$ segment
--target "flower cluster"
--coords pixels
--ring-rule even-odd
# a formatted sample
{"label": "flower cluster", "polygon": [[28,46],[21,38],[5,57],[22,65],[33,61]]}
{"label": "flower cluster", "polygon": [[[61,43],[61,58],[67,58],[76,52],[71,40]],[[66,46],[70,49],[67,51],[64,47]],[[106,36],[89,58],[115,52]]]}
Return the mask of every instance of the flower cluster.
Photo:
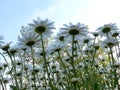
{"label": "flower cluster", "polygon": [[120,89],[120,52],[120,44],[119,46],[120,39],[120,35],[119,28],[113,23],[106,24],[100,27],[94,32],[90,32],[87,26],[83,24],[79,23],[75,24],[70,23],[68,24],[63,24],[58,33],[53,35],[53,32],[56,32],[55,29],[54,23],[48,19],[43,20],[38,18],[26,26],[22,26],[20,31],[20,35],[18,35],[18,42],[12,47],[11,42],[4,44],[2,35],[0,38],[0,45],[1,51],[0,53],[2,62],[0,62],[0,90],[111,90]]}

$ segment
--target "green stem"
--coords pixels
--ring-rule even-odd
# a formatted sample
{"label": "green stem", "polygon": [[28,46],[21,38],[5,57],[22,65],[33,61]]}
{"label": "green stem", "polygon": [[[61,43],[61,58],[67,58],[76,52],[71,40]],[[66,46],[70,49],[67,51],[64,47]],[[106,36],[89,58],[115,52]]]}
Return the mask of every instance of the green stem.
{"label": "green stem", "polygon": [[2,81],[0,81],[2,89],[2,90],[6,90],[4,88],[3,82],[2,84]]}
{"label": "green stem", "polygon": [[75,68],[74,57],[74,40],[75,36],[73,34],[72,41],[72,55],[71,64],[73,68],[73,72],[75,77],[77,77]]}
{"label": "green stem", "polygon": [[66,67],[63,61],[59,51],[58,50],[58,54],[61,64],[62,64],[64,69],[66,70],[64,71],[68,74],[67,79],[67,81],[68,87],[66,88],[70,89],[70,82],[69,84],[70,80],[70,75],[69,75]]}
{"label": "green stem", "polygon": [[110,45],[109,50],[110,48],[110,53],[112,58],[112,62],[114,65],[114,59],[112,49]]}
{"label": "green stem", "polygon": [[34,83],[35,90],[38,90],[36,86],[36,82],[35,71],[35,65],[34,52],[33,53],[34,49],[33,51],[32,46],[31,47],[31,52],[33,63],[32,61],[33,67],[33,71]]}
{"label": "green stem", "polygon": [[27,83],[28,87],[27,85],[28,89],[29,90],[30,90],[31,86],[30,88],[30,84],[31,84],[29,79],[28,70],[26,69],[25,71],[26,77],[28,84]]}
{"label": "green stem", "polygon": [[54,90],[54,88],[51,81],[50,76],[50,74],[47,67],[47,63],[45,50],[43,38],[41,33],[40,37],[41,35],[42,48],[43,52],[43,56],[45,64],[45,66],[47,73],[50,86],[52,89],[53,90]]}
{"label": "green stem", "polygon": [[[7,59],[6,59],[4,55],[0,52],[0,54],[4,59],[7,64],[8,64]],[[8,65],[8,66],[9,66],[10,65]]]}
{"label": "green stem", "polygon": [[19,87],[17,79],[17,73],[16,68],[16,64],[13,60],[11,55],[7,49],[6,51],[7,53],[10,58],[11,62],[13,66],[14,72],[15,72],[14,77],[16,85],[16,88],[19,90],[20,90]]}
{"label": "green stem", "polygon": [[[0,52],[0,54],[4,59],[6,63],[8,66],[8,70],[10,71],[12,71],[12,69],[10,70],[10,67],[7,60],[4,55]],[[12,79],[12,84],[13,82],[13,78],[14,78],[11,72],[10,75]]]}
{"label": "green stem", "polygon": [[[74,42],[75,36],[73,34],[72,39],[72,55],[71,64],[73,68],[72,72],[73,71],[75,79],[77,77],[75,67],[74,56],[75,58],[74,54],[74,50],[75,46],[74,48]],[[74,87],[74,89],[77,90],[77,84],[75,82]]]}

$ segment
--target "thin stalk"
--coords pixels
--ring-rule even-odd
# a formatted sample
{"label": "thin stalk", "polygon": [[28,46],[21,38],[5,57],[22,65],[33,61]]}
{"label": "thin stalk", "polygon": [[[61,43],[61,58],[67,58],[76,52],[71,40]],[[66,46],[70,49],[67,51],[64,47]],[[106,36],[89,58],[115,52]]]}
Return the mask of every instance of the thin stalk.
{"label": "thin stalk", "polygon": [[7,60],[4,55],[0,52],[0,54],[4,59],[7,64],[8,64]]}
{"label": "thin stalk", "polygon": [[[91,67],[94,66],[94,64],[93,66],[95,59],[94,61],[96,53],[96,48],[95,51],[94,51],[92,60]],[[93,47],[95,44],[96,37],[94,38]]]}
{"label": "thin stalk", "polygon": [[[7,60],[4,55],[0,52],[0,54],[4,59],[8,66],[8,70],[10,71],[10,67]],[[13,78],[14,78],[11,72],[10,75],[12,79],[12,84],[13,82]]]}
{"label": "thin stalk", "polygon": [[112,58],[112,62],[114,65],[114,61],[113,52],[111,46],[109,46],[110,52]]}
{"label": "thin stalk", "polygon": [[37,74],[36,72],[37,80],[40,86],[40,81],[41,83],[39,76],[38,72]]}
{"label": "thin stalk", "polygon": [[19,87],[17,79],[17,74],[16,67],[16,63],[13,61],[12,57],[8,51],[7,49],[6,51],[7,53],[10,58],[11,61],[13,66],[14,72],[15,72],[14,77],[16,85],[16,88],[19,90],[20,90]]}
{"label": "thin stalk", "polygon": [[33,71],[34,83],[35,90],[38,90],[36,85],[36,81],[35,72],[35,63],[34,54],[33,50],[34,51],[31,45],[31,52],[33,63],[32,61],[33,67]]}
{"label": "thin stalk", "polygon": [[[58,55],[61,62],[63,66],[63,68],[64,68],[66,73],[68,73],[66,67],[63,61],[59,51],[58,50]],[[67,81],[68,85],[68,89],[70,89],[69,85],[70,87],[70,85],[69,81],[70,83],[69,77],[70,79],[70,75],[68,74]]]}
{"label": "thin stalk", "polygon": [[[20,80],[20,84],[19,88],[22,88],[22,80],[23,82],[22,77],[22,73],[21,71],[21,75],[19,79]],[[15,70],[16,68],[16,64],[15,55],[13,53],[13,58],[15,65]],[[21,70],[22,72],[22,69]]]}
{"label": "thin stalk", "polygon": [[0,83],[1,83],[2,90],[6,90],[4,88],[3,82],[2,84],[2,80]]}
{"label": "thin stalk", "polygon": [[75,76],[76,77],[77,77],[75,68],[74,57],[74,40],[75,36],[73,34],[72,41],[72,55],[71,64],[73,68],[73,72]]}
{"label": "thin stalk", "polygon": [[50,76],[50,74],[47,67],[47,62],[45,50],[43,38],[41,33],[40,37],[41,35],[42,48],[43,52],[43,56],[45,64],[45,66],[47,73],[50,86],[52,89],[53,90],[54,90],[54,88],[51,81]]}
{"label": "thin stalk", "polygon": [[[74,57],[74,50],[75,46],[74,48],[74,42],[75,36],[73,34],[72,39],[72,56],[71,63],[73,70],[72,70],[74,74],[75,79],[77,77],[75,68]],[[74,87],[74,89],[77,90],[77,84],[75,82]]]}
{"label": "thin stalk", "polygon": [[28,86],[28,90],[30,90],[31,86],[30,88],[30,84],[31,84],[29,79],[28,70],[26,68],[25,73],[26,73],[26,77],[28,84],[27,83]]}

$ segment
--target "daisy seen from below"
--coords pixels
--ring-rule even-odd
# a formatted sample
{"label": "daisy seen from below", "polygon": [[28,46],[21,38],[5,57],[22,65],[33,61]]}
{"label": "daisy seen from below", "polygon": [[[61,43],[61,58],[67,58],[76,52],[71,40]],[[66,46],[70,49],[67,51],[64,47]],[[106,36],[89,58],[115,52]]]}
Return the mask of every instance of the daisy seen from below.
{"label": "daisy seen from below", "polygon": [[119,42],[118,43],[117,39],[115,39],[111,37],[111,39],[110,37],[108,41],[108,39],[104,39],[104,40],[101,44],[101,46],[109,46],[109,47],[117,45]]}
{"label": "daisy seen from below", "polygon": [[112,37],[117,38],[115,37],[119,37],[120,31],[118,30],[114,32],[112,32]]}
{"label": "daisy seen from below", "polygon": [[54,42],[57,42],[57,44],[66,45],[68,45],[66,44],[70,41],[68,41],[66,36],[64,35],[66,34],[58,33],[57,33],[53,39]]}
{"label": "daisy seen from below", "polygon": [[19,49],[17,45],[14,45],[10,47],[9,52],[13,55],[17,52],[18,52]]}
{"label": "daisy seen from below", "polygon": [[102,36],[110,35],[110,37],[112,33],[117,31],[118,29],[118,28],[115,23],[108,23],[110,24],[105,24],[97,29],[96,31]]}
{"label": "daisy seen from below", "polygon": [[9,47],[10,49],[10,44],[13,42],[7,42],[9,43],[5,43],[0,46],[0,48],[4,51],[8,51]]}
{"label": "daisy seen from below", "polygon": [[55,23],[47,19],[43,20],[41,20],[38,16],[37,20],[33,20],[33,21],[34,22],[27,25],[31,26],[32,29],[37,33],[41,35],[42,35],[43,38],[47,38],[50,37],[53,32],[52,29],[55,29],[54,24]]}
{"label": "daisy seen from below", "polygon": [[[53,26],[54,22],[52,22],[49,20],[48,19],[42,20],[38,17],[37,20],[33,20],[33,25],[32,23],[27,25],[31,26],[32,30],[37,33],[39,34],[37,35],[41,35],[40,36],[42,47],[43,57],[45,65],[46,73],[47,71],[48,80],[50,84],[50,85],[52,89],[53,87],[52,83],[50,79],[50,75],[48,71],[47,60],[45,50],[46,52],[45,44],[46,46],[45,39],[48,39],[51,35],[53,33],[52,29],[55,29],[54,24]],[[33,61],[33,65],[34,67],[34,63]]]}
{"label": "daisy seen from below", "polygon": [[[40,45],[40,39],[38,35],[34,32],[31,30],[27,30],[29,31],[21,32],[21,36],[18,36],[18,45],[22,48],[20,49],[24,48],[27,48],[32,46],[36,46]],[[30,27],[26,27],[26,31],[28,28]]]}
{"label": "daisy seen from below", "polygon": [[72,58],[70,62],[71,63],[73,64],[71,64],[73,71],[72,72],[74,73],[74,77],[77,77],[77,74],[75,70],[75,61],[74,63],[75,59],[76,61],[75,52],[77,52],[76,42],[80,41],[87,36],[88,32],[87,30],[88,30],[87,26],[86,26],[83,24],[79,23],[75,24],[69,23],[69,25],[65,24],[62,24],[65,26],[62,28],[60,28],[60,33],[64,35],[65,33],[65,38],[66,36],[71,43],[71,56],[70,57]]}
{"label": "daisy seen from below", "polygon": [[52,54],[56,52],[60,52],[65,46],[64,44],[56,43],[58,41],[51,41],[49,44],[48,48],[47,46],[47,51]]}
{"label": "daisy seen from below", "polygon": [[78,39],[82,39],[82,38],[87,36],[88,33],[87,28],[88,30],[87,26],[83,25],[85,24],[78,23],[74,25],[75,24],[69,23],[69,25],[65,24],[62,25],[65,27],[61,28],[60,29],[60,33],[64,35],[65,33],[66,37],[70,37],[71,40],[71,36],[74,36],[78,41]]}

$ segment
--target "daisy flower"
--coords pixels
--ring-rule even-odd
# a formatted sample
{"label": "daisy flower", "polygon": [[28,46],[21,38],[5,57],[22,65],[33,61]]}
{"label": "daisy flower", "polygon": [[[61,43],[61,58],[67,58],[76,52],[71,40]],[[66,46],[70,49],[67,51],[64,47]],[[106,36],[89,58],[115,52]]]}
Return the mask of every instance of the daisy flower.
{"label": "daisy flower", "polygon": [[40,47],[40,49],[35,50],[35,57],[40,58],[42,58],[45,53],[46,57],[48,54],[49,53],[45,51],[44,53],[43,51]]}
{"label": "daisy flower", "polygon": [[3,77],[3,83],[7,84],[7,82],[8,84],[11,79],[7,77]]}
{"label": "daisy flower", "polygon": [[53,32],[52,33],[52,29],[55,29],[54,24],[53,26],[54,22],[52,22],[49,20],[48,19],[42,20],[38,17],[37,20],[33,20],[33,23],[28,24],[30,27],[31,25],[31,27],[36,33],[41,34],[42,34],[44,38],[50,37],[50,36]]}
{"label": "daisy flower", "polygon": [[47,46],[47,51],[50,53],[58,52],[62,50],[63,49],[65,45],[63,44],[56,43],[56,41],[52,41],[52,43],[51,41],[48,47]]}
{"label": "daisy flower", "polygon": [[60,43],[64,43],[66,40],[65,35],[61,34],[62,33],[57,33],[55,37],[54,36],[54,40]]}
{"label": "daisy flower", "polygon": [[27,62],[25,62],[24,69],[25,70],[26,70],[30,71],[32,68],[32,64]]}
{"label": "daisy flower", "polygon": [[[30,30],[26,31],[28,32],[22,32],[20,37],[19,35],[18,38],[18,45],[22,48],[27,48],[28,47],[40,45],[40,39],[38,35],[34,32]],[[25,28],[28,29],[28,27]]]}
{"label": "daisy flower", "polygon": [[[76,36],[75,37],[77,40],[79,39],[83,39],[82,38],[87,36],[88,31],[86,30],[88,29],[87,26],[86,26],[83,24],[78,23],[74,25],[75,24],[69,23],[69,25],[63,24],[65,26],[62,28],[60,28],[60,33],[64,35],[66,35],[67,38],[72,36]],[[71,39],[71,38],[70,37],[70,39]]]}
{"label": "daisy flower", "polygon": [[91,32],[91,33],[94,37],[98,37],[99,35],[99,33],[97,32]]}
{"label": "daisy flower", "polygon": [[116,37],[119,36],[120,32],[120,31],[114,31],[116,32],[112,32],[112,37]]}
{"label": "daisy flower", "polygon": [[19,46],[17,45],[13,45],[9,48],[8,52],[9,51],[11,55],[13,55],[19,52]]}
{"label": "daisy flower", "polygon": [[9,47],[10,49],[10,44],[13,42],[9,42],[9,43],[4,44],[1,46],[0,47],[3,51],[8,51]]}
{"label": "daisy flower", "polygon": [[107,34],[111,35],[112,32],[116,32],[118,29],[118,28],[115,23],[108,23],[110,24],[105,24],[97,29],[98,33],[102,36]]}
{"label": "daisy flower", "polygon": [[113,46],[119,43],[118,42],[116,39],[112,38],[108,39],[110,40],[106,39],[101,43],[101,46],[104,46],[102,47],[107,46]]}
{"label": "daisy flower", "polygon": [[87,43],[87,44],[93,40],[93,38],[89,37],[87,37],[83,39],[83,43]]}

